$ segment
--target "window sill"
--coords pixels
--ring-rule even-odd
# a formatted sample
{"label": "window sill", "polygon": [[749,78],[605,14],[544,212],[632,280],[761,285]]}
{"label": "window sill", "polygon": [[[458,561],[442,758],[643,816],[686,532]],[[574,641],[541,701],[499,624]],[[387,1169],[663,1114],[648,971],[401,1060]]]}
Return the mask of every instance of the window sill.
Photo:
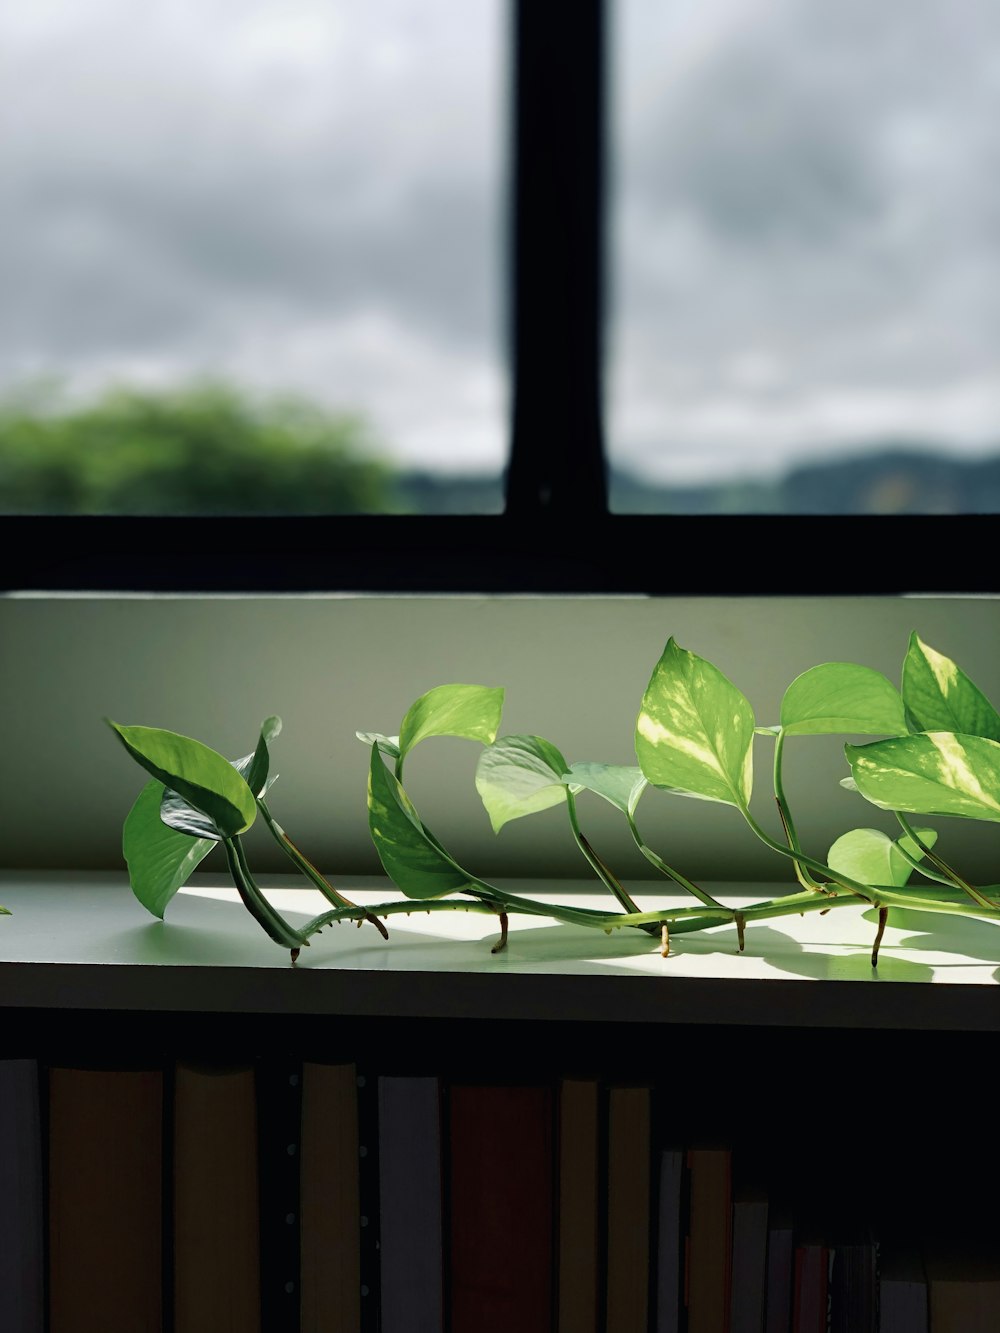
{"label": "window sill", "polygon": [[[265,937],[221,878],[204,875],[174,898],[162,923],[148,916],[133,898],[123,875],[114,873],[32,873],[7,871],[0,874],[0,900],[14,915],[0,920],[0,1004],[5,1008],[314,1015],[608,1022],[660,1025],[699,1024],[965,1030],[1000,1029],[995,989],[1000,979],[1000,938],[989,923],[915,913],[888,924],[876,974],[869,965],[874,925],[862,908],[781,918],[748,928],[742,955],[731,925],[674,940],[670,958],[662,959],[656,941],[635,931],[612,935],[534,918],[513,918],[507,950],[492,955],[498,925],[483,915],[414,913],[390,918],[387,944],[368,927],[332,926],[291,966],[288,955]],[[324,909],[317,893],[293,887],[289,877],[271,876],[276,903],[294,924]],[[398,897],[384,881],[360,879],[339,886],[358,901],[372,903]],[[641,906],[663,905],[669,898],[656,885],[634,894]],[[738,902],[749,886],[715,887],[725,900]],[[520,881],[518,891],[556,896],[549,885]],[[592,903],[595,899],[567,884],[558,893]],[[754,885],[755,900],[772,890]]]}

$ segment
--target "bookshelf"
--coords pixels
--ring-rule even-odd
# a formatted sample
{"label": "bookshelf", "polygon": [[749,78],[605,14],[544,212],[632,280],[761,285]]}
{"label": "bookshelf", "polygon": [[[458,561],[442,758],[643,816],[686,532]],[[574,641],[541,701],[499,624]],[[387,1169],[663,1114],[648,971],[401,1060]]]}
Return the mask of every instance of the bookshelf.
{"label": "bookshelf", "polygon": [[[489,1083],[544,1083],[556,1090],[562,1078],[598,1079],[603,1086],[649,1086],[654,1139],[727,1144],[767,1166],[776,1190],[788,1191],[816,1219],[839,1219],[851,1202],[911,1231],[980,1227],[981,1203],[1000,1190],[1000,1168],[975,1134],[973,1109],[986,1103],[1000,1023],[1000,935],[986,923],[904,916],[889,920],[876,976],[869,964],[873,926],[862,910],[780,919],[748,932],[742,956],[730,927],[678,942],[666,961],[648,936],[614,936],[533,920],[512,921],[507,952],[490,954],[497,927],[485,916],[420,914],[390,920],[390,941],[346,925],[321,934],[296,966],[262,934],[220,878],[204,875],[176,897],[163,924],[146,916],[117,872],[0,873],[0,900],[16,914],[0,922],[0,1056],[62,1063],[265,1059],[278,1069],[309,1059],[354,1064],[361,1071]],[[277,875],[264,880],[290,920],[315,914],[314,895]],[[382,880],[364,877],[337,883],[360,902],[396,896]],[[276,1296],[266,1308],[262,1329],[296,1327]],[[361,1171],[361,1210],[377,1209],[377,1180]],[[715,885],[719,897],[761,896],[767,886]],[[559,883],[558,893],[593,901],[580,884]],[[261,1188],[278,1197],[282,1184],[264,1179]],[[652,903],[651,886],[639,886],[635,898]],[[539,894],[541,881],[518,886]]]}

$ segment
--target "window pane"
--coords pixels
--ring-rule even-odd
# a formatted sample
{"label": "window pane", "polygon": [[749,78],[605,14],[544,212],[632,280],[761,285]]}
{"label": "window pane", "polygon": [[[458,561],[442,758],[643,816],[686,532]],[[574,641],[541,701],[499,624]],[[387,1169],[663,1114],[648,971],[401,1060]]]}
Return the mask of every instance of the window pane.
{"label": "window pane", "polygon": [[508,430],[501,307],[506,103],[506,9],[502,0],[467,5],[458,0],[147,0],[18,0],[0,9],[0,204],[5,225],[0,270],[0,507],[7,512],[323,512],[441,509],[477,512],[499,509]]}
{"label": "window pane", "polygon": [[978,0],[619,0],[614,9],[612,283],[607,392],[614,509],[680,512],[999,512],[1000,501],[1000,6]]}

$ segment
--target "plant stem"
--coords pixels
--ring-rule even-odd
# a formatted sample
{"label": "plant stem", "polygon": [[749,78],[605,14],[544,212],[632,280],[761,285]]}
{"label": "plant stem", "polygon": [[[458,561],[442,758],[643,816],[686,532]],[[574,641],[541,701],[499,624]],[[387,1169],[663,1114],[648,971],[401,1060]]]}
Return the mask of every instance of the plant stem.
{"label": "plant stem", "polygon": [[626,810],[626,816],[631,834],[636,845],[647,861],[663,875],[677,883],[706,905],[715,908],[724,907],[719,902],[665,862],[659,855],[645,844],[638,831],[633,812]]}
{"label": "plant stem", "polygon": [[[319,890],[327,900],[336,906],[356,906],[353,902],[337,891],[299,849],[273,817],[263,798],[257,797],[257,804],[269,830],[284,853],[296,866]],[[384,938],[388,940],[388,933],[383,923],[374,918],[368,917],[372,924],[377,928]]]}
{"label": "plant stem", "polygon": [[566,786],[567,807],[572,831],[577,844],[593,870],[627,913],[634,913],[638,911],[637,907],[617,878],[594,851],[582,832],[579,824],[574,793]]}
{"label": "plant stem", "polygon": [[784,729],[780,728],[776,737],[773,764],[773,785],[775,798],[789,848],[797,854],[794,864],[797,879],[803,887],[823,892],[823,886],[808,875],[805,865],[797,858],[801,850],[791,811],[784,793],[782,773],[783,753],[785,734]]}
{"label": "plant stem", "polygon": [[[751,829],[764,844],[784,857],[799,861],[805,866],[819,874],[827,876],[831,882],[877,905],[877,901],[872,895],[877,892],[880,897],[882,890],[880,885],[877,890],[838,872],[821,862],[807,855],[800,850],[797,851],[776,841],[757,823],[746,806],[740,806],[740,810]],[[825,886],[818,886],[821,894],[829,894],[829,888]]]}
{"label": "plant stem", "polygon": [[929,878],[953,884],[965,892],[979,905],[987,907],[996,907],[994,903],[973,886],[966,881],[927,844],[923,841],[901,812],[895,810],[896,817],[904,832],[921,851],[926,859],[937,868],[940,874],[934,874],[921,867],[898,843],[896,845],[906,859]]}
{"label": "plant stem", "polygon": [[[601,929],[608,933],[615,928],[640,926],[655,923],[658,935],[665,924],[670,935],[690,933],[732,923],[737,914],[727,908],[672,908],[625,914],[611,913],[541,901],[504,893],[482,882],[482,889],[468,889],[469,897],[393,900],[366,907],[336,908],[313,919],[302,930],[309,936],[332,924],[349,920],[361,921],[366,913],[384,918],[390,915],[458,911],[496,915],[501,907],[506,913],[542,916],[569,924]],[[857,893],[851,889],[844,893],[818,894],[810,889],[751,904],[738,911],[744,924],[790,915],[860,906]],[[916,901],[905,892],[879,886],[871,890],[880,909],[893,907],[934,911],[965,916],[983,917],[1000,922],[1000,908],[979,909],[967,902],[923,899]]]}
{"label": "plant stem", "polygon": [[222,840],[232,878],[244,904],[270,937],[278,944],[293,951],[308,943],[306,936],[295,930],[268,901],[254,881],[248,867],[239,835]]}

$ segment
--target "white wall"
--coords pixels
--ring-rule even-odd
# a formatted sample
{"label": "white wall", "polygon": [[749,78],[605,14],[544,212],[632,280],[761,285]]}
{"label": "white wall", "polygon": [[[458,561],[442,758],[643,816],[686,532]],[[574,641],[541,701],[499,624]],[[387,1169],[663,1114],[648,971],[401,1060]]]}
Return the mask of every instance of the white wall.
{"label": "white wall", "polygon": [[[568,759],[631,763],[634,719],[648,678],[668,636],[714,662],[749,696],[760,724],[777,722],[781,694],[796,674],[823,660],[853,660],[880,669],[897,684],[910,630],[957,662],[1000,704],[1000,602],[986,599],[663,599],[450,597],[211,598],[51,596],[0,598],[0,675],[4,714],[1,866],[8,868],[121,868],[120,825],[144,778],[103,723],[102,716],[190,733],[233,758],[253,748],[260,720],[274,712],[285,720],[273,757],[281,778],[270,796],[275,815],[314,860],[333,873],[376,873],[379,869],[366,829],[367,750],[353,737],[356,729],[395,732],[410,701],[435,684],[459,680],[507,687],[503,732],[538,732],[557,744]],[[472,784],[478,746],[451,738],[423,743],[407,763],[407,784],[425,820],[468,868],[484,874],[586,875],[560,809],[511,824],[495,839]],[[787,864],[758,845],[733,809],[649,792],[639,808],[639,822],[650,844],[692,878],[785,880]],[[894,829],[891,820],[837,784],[846,771],[840,737],[789,741],[785,781],[805,843],[821,856],[838,833],[858,824]],[[941,820],[941,849],[974,879],[1000,880],[995,829],[966,821]],[[644,873],[615,812],[596,797],[581,797],[581,822],[596,847],[625,877]],[[754,807],[762,823],[779,831],[769,792],[771,743],[757,739]],[[271,846],[254,834],[255,863],[260,870],[288,868]]]}

